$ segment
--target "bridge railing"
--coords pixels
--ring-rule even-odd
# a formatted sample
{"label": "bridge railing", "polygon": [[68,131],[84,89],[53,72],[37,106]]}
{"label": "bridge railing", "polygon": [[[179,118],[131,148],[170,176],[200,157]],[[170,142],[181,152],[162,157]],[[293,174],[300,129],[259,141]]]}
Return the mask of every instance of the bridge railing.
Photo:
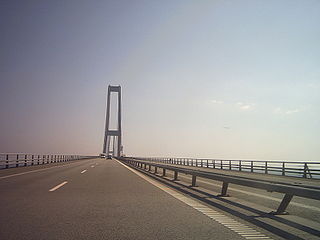
{"label": "bridge railing", "polygon": [[91,158],[95,156],[70,155],[52,154],[35,154],[15,153],[0,153],[0,169],[26,166],[39,165],[53,163],[64,162],[76,160]]}
{"label": "bridge railing", "polygon": [[[283,177],[272,179],[268,178],[264,179],[260,178],[255,175],[247,174],[247,177],[239,176],[232,174],[218,173],[207,168],[192,168],[184,166],[178,166],[174,164],[167,164],[175,159],[166,159],[149,160],[149,158],[146,160],[128,157],[120,157],[119,160],[126,164],[145,172],[151,173],[153,166],[154,174],[158,174],[158,168],[163,168],[162,177],[166,177],[166,170],[173,171],[173,181],[178,180],[178,172],[192,176],[192,182],[191,187],[196,187],[196,181],[197,177],[205,178],[222,182],[221,194],[217,196],[225,197],[228,196],[227,191],[229,183],[240,185],[252,188],[257,188],[273,192],[283,193],[285,194],[277,210],[270,213],[275,214],[286,214],[286,209],[294,195],[311,199],[320,200],[320,195],[319,180],[307,179],[303,179],[303,182],[291,181],[292,179],[284,178],[289,181],[284,181]],[[158,162],[160,161],[167,161],[165,162]],[[182,159],[178,159],[179,162]]]}
{"label": "bridge railing", "polygon": [[235,171],[240,171],[256,173],[271,174],[277,175],[298,177],[307,178],[313,178],[320,179],[320,162],[311,162],[277,161],[272,161],[250,160],[237,160],[215,159],[207,159],[185,158],[175,158],[141,157],[129,157],[133,159],[149,161],[168,164],[181,165],[195,167],[200,167],[217,169]]}

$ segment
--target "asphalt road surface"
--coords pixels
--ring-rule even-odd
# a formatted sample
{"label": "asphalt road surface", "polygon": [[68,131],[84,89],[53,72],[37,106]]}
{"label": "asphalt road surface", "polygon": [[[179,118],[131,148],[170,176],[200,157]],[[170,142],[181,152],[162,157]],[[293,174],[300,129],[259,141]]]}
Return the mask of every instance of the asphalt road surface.
{"label": "asphalt road surface", "polygon": [[151,183],[115,160],[91,159],[59,164],[0,170],[0,240],[21,239],[141,239],[244,239],[270,239],[268,236],[242,224],[235,228],[236,221],[209,209],[185,197],[181,200],[181,195],[167,192]]}

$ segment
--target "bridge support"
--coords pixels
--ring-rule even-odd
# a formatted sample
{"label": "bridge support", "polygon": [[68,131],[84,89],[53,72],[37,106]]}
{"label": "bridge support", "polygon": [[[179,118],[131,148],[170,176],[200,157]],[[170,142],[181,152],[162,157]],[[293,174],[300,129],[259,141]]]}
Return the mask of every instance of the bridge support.
{"label": "bridge support", "polygon": [[222,197],[229,197],[229,194],[228,196],[227,191],[229,183],[227,182],[223,182],[222,187],[221,194],[217,196]]}
{"label": "bridge support", "polygon": [[196,187],[196,176],[194,175],[192,175],[192,184],[191,185],[192,187]]}
{"label": "bridge support", "polygon": [[[106,118],[105,129],[105,133],[103,149],[103,153],[110,156],[111,152],[114,156],[120,157],[121,155],[122,150],[121,131],[121,87],[119,86],[112,86],[108,85],[107,101]],[[111,130],[109,129],[110,119],[110,106],[111,102],[110,100],[112,91],[118,94],[118,113],[117,115],[118,125],[116,130]],[[113,139],[113,145],[111,149],[110,147],[111,139],[112,141]]]}
{"label": "bridge support", "polygon": [[176,171],[174,171],[174,180],[173,178],[174,181],[178,180],[178,172]]}
{"label": "bridge support", "polygon": [[276,215],[285,215],[290,214],[284,210],[286,210],[286,209],[293,197],[293,195],[289,194],[285,194],[285,195],[278,208],[277,211],[274,211],[269,214]]}

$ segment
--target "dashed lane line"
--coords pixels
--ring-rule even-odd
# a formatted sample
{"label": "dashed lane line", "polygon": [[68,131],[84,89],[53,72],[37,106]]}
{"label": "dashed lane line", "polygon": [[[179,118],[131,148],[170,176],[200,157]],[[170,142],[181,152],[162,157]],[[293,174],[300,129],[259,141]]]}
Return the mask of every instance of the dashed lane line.
{"label": "dashed lane line", "polygon": [[82,172],[81,170],[81,174],[85,173],[87,170],[83,170]]}
{"label": "dashed lane line", "polygon": [[[145,180],[164,191],[174,197],[188,205],[215,221],[221,224],[246,239],[252,239],[250,240],[259,239],[267,239],[271,240],[271,238],[260,232],[227,216],[200,203],[179,193],[164,185],[150,178],[136,170],[128,166],[117,160],[117,162],[136,174]],[[230,225],[232,222],[232,226]]]}
{"label": "dashed lane line", "polygon": [[52,192],[60,188],[69,182],[65,181],[60,184],[50,189],[49,192]]}

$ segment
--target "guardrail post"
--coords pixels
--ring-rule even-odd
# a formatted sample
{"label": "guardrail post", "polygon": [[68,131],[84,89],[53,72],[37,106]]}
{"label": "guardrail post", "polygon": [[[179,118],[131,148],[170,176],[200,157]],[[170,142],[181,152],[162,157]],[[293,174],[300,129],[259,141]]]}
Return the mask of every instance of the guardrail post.
{"label": "guardrail post", "polygon": [[25,155],[25,161],[24,166],[27,166],[27,155]]}
{"label": "guardrail post", "polygon": [[201,167],[203,167],[203,160],[201,158]]}
{"label": "guardrail post", "polygon": [[16,159],[16,167],[19,167],[19,154],[17,154]]}
{"label": "guardrail post", "polygon": [[162,176],[166,176],[166,170],[167,169],[163,168]]}
{"label": "guardrail post", "polygon": [[228,197],[229,195],[228,196],[227,191],[229,183],[227,182],[223,182],[222,187],[221,194],[217,196],[222,197]]}
{"label": "guardrail post", "polygon": [[308,171],[307,163],[305,163],[304,166],[303,174],[303,178],[307,178],[307,169]]}
{"label": "guardrail post", "polygon": [[172,180],[176,181],[178,178],[178,172],[176,171],[174,171],[174,179]]}
{"label": "guardrail post", "polygon": [[239,162],[239,171],[242,171],[242,163],[240,159]]}
{"label": "guardrail post", "polygon": [[148,171],[151,171],[151,165],[149,163]]}
{"label": "guardrail post", "polygon": [[196,186],[196,176],[194,175],[192,175],[192,182],[191,186],[194,187]]}
{"label": "guardrail post", "polygon": [[285,194],[285,195],[278,208],[277,211],[270,212],[272,213],[270,214],[277,215],[285,215],[289,213],[285,211],[286,209],[293,197],[293,195],[289,194]]}
{"label": "guardrail post", "polygon": [[253,172],[253,161],[251,161],[251,172]]}
{"label": "guardrail post", "polygon": [[282,165],[282,175],[285,176],[285,162],[283,162]]}
{"label": "guardrail post", "polygon": [[216,159],[212,160],[213,166],[214,170],[216,166],[215,160]]}
{"label": "guardrail post", "polygon": [[9,155],[7,153],[6,158],[6,168],[9,168]]}
{"label": "guardrail post", "polygon": [[229,170],[233,169],[231,167],[231,160],[229,160]]}
{"label": "guardrail post", "polygon": [[155,169],[154,173],[157,174],[157,167],[155,167]]}
{"label": "guardrail post", "polygon": [[40,155],[38,155],[37,161],[37,165],[41,164],[40,163]]}
{"label": "guardrail post", "polygon": [[268,162],[266,160],[265,165],[265,174],[268,174]]}
{"label": "guardrail post", "polygon": [[223,169],[223,160],[220,160],[220,168]]}
{"label": "guardrail post", "polygon": [[207,168],[209,168],[209,160],[207,158]]}

